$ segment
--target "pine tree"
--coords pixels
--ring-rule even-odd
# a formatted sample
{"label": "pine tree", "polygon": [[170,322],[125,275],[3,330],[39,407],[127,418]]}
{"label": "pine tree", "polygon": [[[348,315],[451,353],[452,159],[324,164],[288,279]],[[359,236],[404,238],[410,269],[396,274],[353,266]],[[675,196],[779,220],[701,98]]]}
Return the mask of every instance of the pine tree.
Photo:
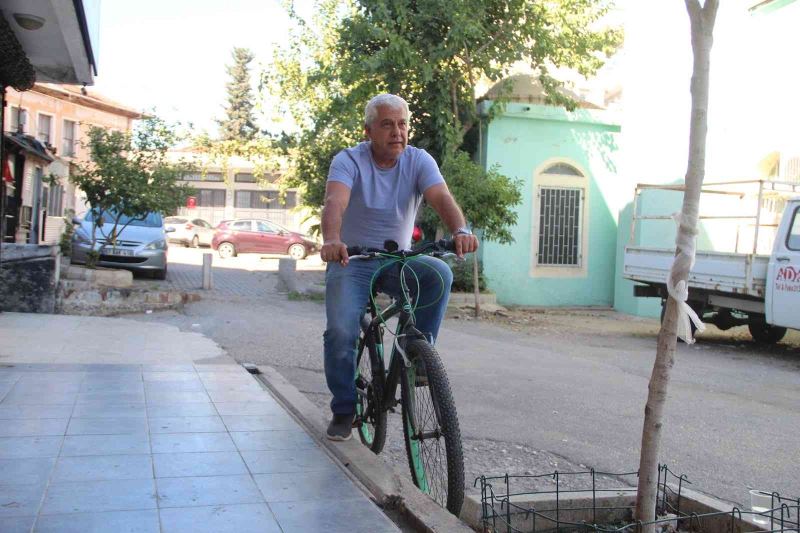
{"label": "pine tree", "polygon": [[234,47],[233,54],[234,64],[225,68],[231,79],[226,85],[228,94],[228,104],[226,108],[226,119],[218,121],[220,128],[220,134],[223,140],[252,140],[258,132],[253,111],[254,106],[250,78],[249,63],[255,58],[249,49]]}

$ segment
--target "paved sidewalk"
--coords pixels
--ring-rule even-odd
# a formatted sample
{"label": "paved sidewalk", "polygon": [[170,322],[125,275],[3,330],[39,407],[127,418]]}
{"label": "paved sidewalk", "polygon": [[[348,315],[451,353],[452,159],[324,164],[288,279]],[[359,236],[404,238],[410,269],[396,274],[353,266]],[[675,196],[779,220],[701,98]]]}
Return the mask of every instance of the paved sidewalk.
{"label": "paved sidewalk", "polygon": [[123,319],[1,313],[0,318],[0,531],[5,532],[289,532],[386,532],[399,531],[259,383],[207,338],[169,326]]}

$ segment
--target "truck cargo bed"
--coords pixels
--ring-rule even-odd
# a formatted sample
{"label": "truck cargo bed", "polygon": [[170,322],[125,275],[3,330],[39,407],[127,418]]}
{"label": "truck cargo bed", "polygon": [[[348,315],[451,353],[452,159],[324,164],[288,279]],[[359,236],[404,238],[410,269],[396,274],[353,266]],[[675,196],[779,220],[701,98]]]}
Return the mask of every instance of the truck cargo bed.
{"label": "truck cargo bed", "polygon": [[[689,287],[712,291],[763,298],[769,260],[769,255],[740,254],[705,251],[697,251],[695,264],[689,276]],[[625,250],[624,267],[624,277],[634,281],[651,284],[665,284],[667,275],[674,259],[675,249],[657,248],[638,246],[627,246]]]}

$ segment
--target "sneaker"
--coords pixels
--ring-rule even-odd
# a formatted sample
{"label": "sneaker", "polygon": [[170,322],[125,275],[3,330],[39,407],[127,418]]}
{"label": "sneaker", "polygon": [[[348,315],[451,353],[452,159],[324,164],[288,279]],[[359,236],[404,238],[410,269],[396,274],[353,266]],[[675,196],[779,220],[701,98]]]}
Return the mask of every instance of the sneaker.
{"label": "sneaker", "polygon": [[327,429],[327,438],[336,441],[345,441],[351,439],[352,425],[354,417],[352,414],[342,415],[334,414],[330,423]]}

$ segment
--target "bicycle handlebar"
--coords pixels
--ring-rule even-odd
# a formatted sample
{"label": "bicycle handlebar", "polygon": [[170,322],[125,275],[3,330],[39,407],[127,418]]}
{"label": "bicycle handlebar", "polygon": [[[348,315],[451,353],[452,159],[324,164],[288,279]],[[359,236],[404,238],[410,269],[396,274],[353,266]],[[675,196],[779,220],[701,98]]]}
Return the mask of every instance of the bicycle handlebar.
{"label": "bicycle handlebar", "polygon": [[[430,252],[455,252],[455,241],[448,239],[440,239],[440,240],[428,243],[412,250],[396,250],[392,251],[385,249],[356,246],[347,246],[347,253],[349,257],[375,257],[379,255],[391,255],[404,257],[406,258],[424,254]],[[387,241],[384,245],[388,248],[387,244],[391,241]]]}

